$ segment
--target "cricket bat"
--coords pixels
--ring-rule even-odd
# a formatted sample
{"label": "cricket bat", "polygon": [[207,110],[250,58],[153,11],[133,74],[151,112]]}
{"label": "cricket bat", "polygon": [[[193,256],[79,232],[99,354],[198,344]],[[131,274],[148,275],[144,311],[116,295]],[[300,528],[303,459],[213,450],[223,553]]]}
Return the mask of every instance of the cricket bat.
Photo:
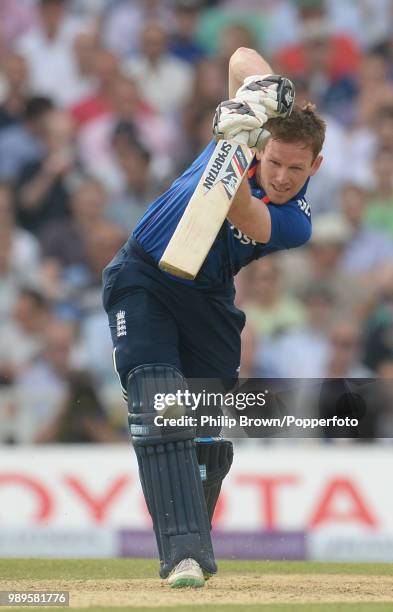
{"label": "cricket bat", "polygon": [[247,145],[241,143],[247,141],[248,133],[240,133],[235,140],[223,140],[219,141],[193,194],[179,222],[177,227],[166,248],[159,263],[159,268],[181,278],[194,279],[202,266],[214,241],[218,234],[236,194],[243,178],[249,167],[254,155]]}

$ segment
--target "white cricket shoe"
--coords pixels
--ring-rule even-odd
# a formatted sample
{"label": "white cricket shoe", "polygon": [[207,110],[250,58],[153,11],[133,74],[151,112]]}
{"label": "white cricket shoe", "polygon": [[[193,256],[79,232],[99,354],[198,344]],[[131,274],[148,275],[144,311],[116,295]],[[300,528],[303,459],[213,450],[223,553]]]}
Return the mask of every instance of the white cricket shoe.
{"label": "white cricket shoe", "polygon": [[168,578],[168,583],[171,588],[177,588],[190,587],[197,588],[205,586],[205,580],[203,572],[199,564],[193,558],[186,558],[179,562],[177,566],[173,569]]}

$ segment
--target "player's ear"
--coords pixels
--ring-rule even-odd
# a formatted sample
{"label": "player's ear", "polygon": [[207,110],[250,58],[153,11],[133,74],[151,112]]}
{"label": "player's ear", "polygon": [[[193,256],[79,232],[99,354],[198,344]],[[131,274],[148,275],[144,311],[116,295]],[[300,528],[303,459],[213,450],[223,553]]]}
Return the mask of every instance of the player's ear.
{"label": "player's ear", "polygon": [[317,172],[320,167],[323,160],[323,156],[322,155],[318,155],[313,162],[311,167],[309,175],[312,176]]}

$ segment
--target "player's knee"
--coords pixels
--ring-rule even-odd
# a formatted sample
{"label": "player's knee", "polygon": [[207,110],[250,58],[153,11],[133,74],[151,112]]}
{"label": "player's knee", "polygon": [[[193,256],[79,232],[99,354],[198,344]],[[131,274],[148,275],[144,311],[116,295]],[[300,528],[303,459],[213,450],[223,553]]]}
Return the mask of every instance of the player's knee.
{"label": "player's knee", "polygon": [[146,364],[137,366],[128,375],[127,386],[129,421],[129,426],[134,446],[163,443],[174,441],[192,439],[195,435],[195,428],[190,425],[190,409],[180,401],[187,388],[187,381],[178,369],[168,364]]}
{"label": "player's knee", "polygon": [[118,343],[113,352],[113,364],[126,398],[127,392],[128,380],[132,372],[141,367],[145,367],[145,364],[158,364],[163,363],[177,370],[179,365],[175,355],[173,357],[167,350],[163,356],[162,350],[153,351],[147,345],[145,341],[141,342],[134,340],[132,348],[126,343]]}

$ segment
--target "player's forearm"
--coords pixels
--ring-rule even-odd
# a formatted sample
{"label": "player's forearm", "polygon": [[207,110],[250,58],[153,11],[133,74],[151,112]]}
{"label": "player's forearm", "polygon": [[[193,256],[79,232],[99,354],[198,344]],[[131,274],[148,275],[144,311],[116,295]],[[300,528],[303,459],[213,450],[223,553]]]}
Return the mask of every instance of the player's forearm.
{"label": "player's forearm", "polygon": [[239,47],[230,58],[229,67],[229,96],[230,98],[234,97],[238,88],[242,85],[245,78],[252,75],[259,75],[272,74],[273,72],[272,68],[262,56],[258,54],[255,50],[243,47]]}
{"label": "player's forearm", "polygon": [[250,238],[261,243],[268,243],[271,233],[271,221],[270,214],[265,204],[252,196],[247,180],[245,178],[240,186],[232,205],[227,216],[228,220],[239,230]]}

